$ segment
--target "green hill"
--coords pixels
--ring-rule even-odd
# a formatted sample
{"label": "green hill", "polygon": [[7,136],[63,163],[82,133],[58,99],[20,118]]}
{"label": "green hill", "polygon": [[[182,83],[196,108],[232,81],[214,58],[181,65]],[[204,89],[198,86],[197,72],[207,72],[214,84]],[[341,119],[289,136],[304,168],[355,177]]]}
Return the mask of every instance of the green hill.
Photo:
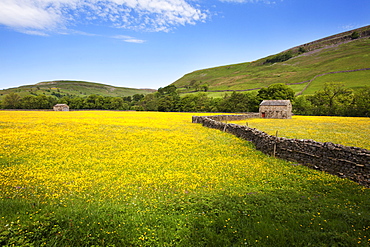
{"label": "green hill", "polygon": [[[355,89],[368,85],[370,86],[370,70],[358,70],[370,68],[370,26],[366,26],[361,28],[338,34],[292,48],[275,55],[260,59],[256,61],[230,65],[200,70],[187,74],[173,83],[177,87],[181,93],[191,93],[197,91],[207,90],[209,95],[217,97],[228,91],[248,91],[257,90],[275,83],[283,83],[290,86],[297,94],[311,94],[322,87],[325,82],[343,82],[347,87]],[[328,74],[334,72],[340,72],[342,73]]]}
{"label": "green hill", "polygon": [[23,97],[27,95],[47,95],[45,96],[53,95],[59,98],[65,96],[78,96],[82,97],[94,94],[104,96],[115,96],[113,97],[121,96],[131,96],[135,94],[147,94],[153,92],[157,90],[151,89],[136,89],[132,88],[118,87],[97,83],[81,81],[50,81],[46,82],[41,82],[34,85],[30,85],[22,86],[15,88],[0,90],[0,100],[7,94],[12,93],[16,93]]}

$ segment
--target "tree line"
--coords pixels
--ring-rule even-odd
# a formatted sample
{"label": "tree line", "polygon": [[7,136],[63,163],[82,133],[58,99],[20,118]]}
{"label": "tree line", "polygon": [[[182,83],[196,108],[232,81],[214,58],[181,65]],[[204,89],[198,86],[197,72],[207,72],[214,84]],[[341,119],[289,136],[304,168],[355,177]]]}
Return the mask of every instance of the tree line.
{"label": "tree line", "polygon": [[284,84],[273,84],[266,88],[262,88],[256,92],[248,92],[246,93],[234,92],[227,94],[220,98],[213,98],[204,93],[189,94],[181,97],[178,92],[176,86],[172,85],[161,88],[159,88],[157,92],[145,95],[141,94],[136,94],[132,96],[117,97],[94,95],[90,95],[86,97],[73,97],[67,96],[60,98],[53,96],[37,95],[39,96],[30,95],[22,97],[15,93],[7,94],[4,98],[0,105],[2,109],[52,109],[55,104],[67,104],[72,109],[120,110],[154,111],[171,112],[258,112],[259,105],[262,100],[273,100],[271,99],[283,100],[288,99],[292,101],[293,107],[293,112],[300,115],[363,116],[370,116],[370,87],[366,87],[356,91],[346,88],[340,83],[326,83],[322,90],[316,92],[312,95],[302,96],[295,97],[293,90]]}
{"label": "tree line", "polygon": [[312,95],[300,96],[296,98],[293,105],[295,114],[304,115],[315,115],[338,116],[359,116],[370,117],[370,86],[364,87],[355,91],[346,87],[341,83],[325,83],[323,89],[316,92]]}

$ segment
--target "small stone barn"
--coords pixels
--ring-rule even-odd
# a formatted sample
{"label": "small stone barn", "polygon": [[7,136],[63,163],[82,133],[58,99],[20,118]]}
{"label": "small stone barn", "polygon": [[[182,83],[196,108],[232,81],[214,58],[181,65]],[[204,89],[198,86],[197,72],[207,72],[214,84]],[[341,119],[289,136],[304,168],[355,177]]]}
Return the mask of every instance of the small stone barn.
{"label": "small stone barn", "polygon": [[53,109],[55,110],[53,111],[69,111],[69,106],[65,104],[58,104],[54,105]]}
{"label": "small stone barn", "polygon": [[290,101],[291,100],[263,100],[260,104],[259,111],[261,119],[262,118],[269,118],[286,119],[290,119],[292,116],[292,105]]}

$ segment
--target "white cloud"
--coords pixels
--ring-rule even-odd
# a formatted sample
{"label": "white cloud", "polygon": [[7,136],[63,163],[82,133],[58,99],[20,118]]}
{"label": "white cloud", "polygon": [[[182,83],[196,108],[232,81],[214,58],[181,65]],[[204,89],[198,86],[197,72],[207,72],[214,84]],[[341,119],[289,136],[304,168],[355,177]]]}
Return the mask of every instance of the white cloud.
{"label": "white cloud", "polygon": [[63,22],[63,18],[61,15],[60,10],[55,8],[40,1],[14,0],[0,0],[0,23],[7,26],[14,28],[35,29],[51,29],[61,25]]}
{"label": "white cloud", "polygon": [[119,28],[150,31],[167,31],[176,26],[181,25],[194,24],[198,22],[203,21],[207,18],[207,12],[191,5],[188,0],[0,0],[0,24],[4,25],[22,32],[38,34],[49,32],[57,32],[80,23],[91,24],[98,22]]}
{"label": "white cloud", "polygon": [[50,35],[42,31],[34,30],[20,29],[19,31],[26,34],[40,36],[48,36]]}
{"label": "white cloud", "polygon": [[364,23],[359,25],[360,24],[352,24],[354,23],[338,27],[344,31],[348,31],[359,28],[370,25],[368,23]]}
{"label": "white cloud", "polygon": [[129,36],[121,35],[118,35],[111,37],[117,39],[124,41],[124,42],[135,43],[143,43],[146,41],[144,40],[136,39],[136,38]]}

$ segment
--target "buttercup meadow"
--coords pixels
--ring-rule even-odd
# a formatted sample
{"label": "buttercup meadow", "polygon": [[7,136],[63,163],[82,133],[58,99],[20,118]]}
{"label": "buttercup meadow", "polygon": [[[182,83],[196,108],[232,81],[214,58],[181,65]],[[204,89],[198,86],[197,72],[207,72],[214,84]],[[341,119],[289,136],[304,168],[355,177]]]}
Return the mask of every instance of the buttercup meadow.
{"label": "buttercup meadow", "polygon": [[[254,149],[252,144],[226,133],[191,123],[191,113],[130,112],[110,111],[76,111],[66,112],[32,111],[0,111],[0,246],[309,246],[368,246],[370,242],[370,191],[356,183],[299,165],[265,155]],[[362,137],[355,144],[369,149],[369,141]],[[348,136],[341,137],[346,144]],[[349,122],[359,119],[345,118]]]}

